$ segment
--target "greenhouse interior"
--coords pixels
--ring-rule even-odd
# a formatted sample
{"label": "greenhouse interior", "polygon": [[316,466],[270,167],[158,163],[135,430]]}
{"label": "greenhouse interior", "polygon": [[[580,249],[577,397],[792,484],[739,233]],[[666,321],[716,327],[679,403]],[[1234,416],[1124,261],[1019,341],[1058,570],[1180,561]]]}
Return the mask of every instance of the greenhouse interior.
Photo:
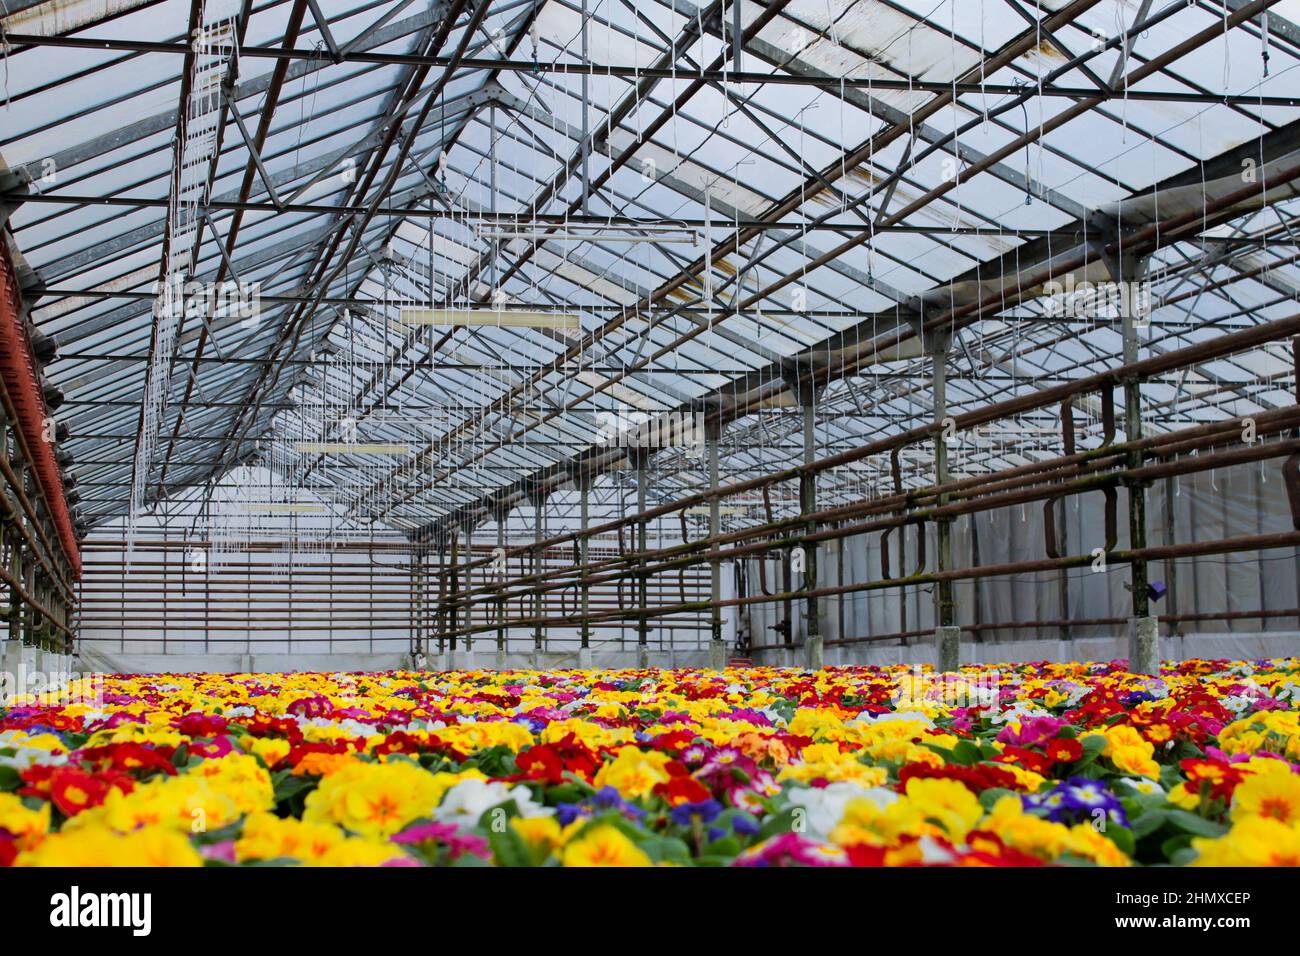
{"label": "greenhouse interior", "polygon": [[[903,862],[1300,864],[1300,0],[5,0],[0,6],[0,620],[0,866],[305,860],[290,826],[328,828],[313,850],[328,865],[524,860],[539,865]],[[960,833],[925,813],[941,782],[974,803]],[[349,798],[388,789],[400,807],[364,820]],[[194,789],[173,828],[163,806],[188,777]],[[1057,843],[1005,822],[1012,813],[1060,830]],[[193,801],[204,797],[211,832],[190,829]],[[731,760],[744,763],[744,787],[715,776]],[[1077,780],[1104,791],[1082,816]],[[503,805],[512,823],[500,832],[484,822]]]}

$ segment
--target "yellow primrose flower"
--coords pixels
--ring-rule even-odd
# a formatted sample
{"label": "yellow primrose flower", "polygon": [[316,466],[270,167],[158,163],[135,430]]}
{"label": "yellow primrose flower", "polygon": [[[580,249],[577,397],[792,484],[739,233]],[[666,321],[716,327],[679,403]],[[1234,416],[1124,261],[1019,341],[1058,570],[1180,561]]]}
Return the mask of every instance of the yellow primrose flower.
{"label": "yellow primrose flower", "polygon": [[613,826],[602,824],[595,827],[565,845],[562,856],[563,865],[567,867],[643,867],[652,865],[652,860],[621,831]]}
{"label": "yellow primrose flower", "polygon": [[1234,791],[1230,815],[1232,820],[1236,821],[1249,817],[1264,817],[1293,827],[1300,826],[1300,777],[1292,773],[1265,772],[1253,774],[1237,785]]}
{"label": "yellow primrose flower", "polygon": [[1020,798],[1012,794],[999,799],[981,827],[997,835],[1008,845],[1039,857],[1047,861],[1053,861],[1062,854],[1070,844],[1070,833],[1067,827],[1024,812]]}
{"label": "yellow primrose flower", "polygon": [[254,737],[250,735],[245,735],[239,739],[241,747],[247,752],[261,758],[269,768],[273,766],[289,754],[292,748],[289,741],[281,738],[265,737]]}
{"label": "yellow primrose flower", "polygon": [[464,722],[439,731],[438,736],[465,753],[474,753],[496,746],[505,745],[515,752],[534,744],[534,737],[526,727],[511,721]]}
{"label": "yellow primrose flower", "polygon": [[304,862],[309,866],[332,867],[375,867],[397,860],[408,859],[403,851],[394,844],[359,838],[341,840],[319,857]]}
{"label": "yellow primrose flower", "polygon": [[1263,816],[1248,816],[1236,821],[1228,833],[1218,838],[1195,838],[1191,844],[1199,855],[1190,865],[1200,867],[1227,867],[1248,866],[1293,867],[1300,866],[1300,829]]}
{"label": "yellow primrose flower", "polygon": [[1266,750],[1282,754],[1293,760],[1300,760],[1300,711],[1262,711],[1234,722],[1223,728],[1218,735],[1220,749],[1229,754],[1244,753],[1254,753],[1260,750]]}
{"label": "yellow primrose flower", "polygon": [[1143,737],[1136,728],[1125,724],[1120,724],[1106,729],[1103,734],[1107,741],[1101,755],[1109,758],[1116,768],[1125,773],[1152,778],[1159,777],[1159,766],[1153,758],[1154,752],[1154,745]]}
{"label": "yellow primrose flower", "polygon": [[789,733],[798,736],[811,737],[815,739],[824,738],[837,731],[844,726],[844,722],[835,714],[827,710],[807,708],[798,708],[788,726]]}
{"label": "yellow primrose flower", "polygon": [[885,811],[905,802],[923,818],[938,825],[953,843],[964,842],[966,835],[984,815],[984,811],[978,800],[965,785],[953,780],[920,778],[915,777],[908,780],[903,798]]}
{"label": "yellow primrose flower", "polygon": [[311,823],[333,823],[355,833],[370,837],[389,837],[410,822],[431,813],[443,793],[434,779],[434,775],[411,763],[401,762],[374,764],[357,761],[323,778],[317,789],[308,794],[302,819]]}
{"label": "yellow primrose flower", "polygon": [[205,781],[231,799],[242,813],[248,813],[263,809],[271,809],[274,805],[274,789],[268,771],[249,755],[232,752],[220,758],[204,760],[183,776]]}
{"label": "yellow primrose flower", "polygon": [[235,856],[240,862],[288,858],[304,861],[318,860],[335,845],[347,838],[342,830],[333,825],[308,823],[291,818],[281,818],[271,813],[255,813],[246,819],[242,833],[235,845]]}
{"label": "yellow primrose flower", "polygon": [[560,825],[553,815],[541,815],[532,817],[516,817],[511,822],[511,826],[529,846],[535,849],[543,848],[548,855],[563,845],[563,833]]}
{"label": "yellow primrose flower", "polygon": [[5,830],[14,836],[20,846],[33,846],[49,831],[50,821],[50,804],[44,803],[37,809],[27,808],[19,797],[12,793],[0,792],[0,830]]}
{"label": "yellow primrose flower", "polygon": [[359,759],[355,753],[349,752],[339,754],[316,752],[310,752],[302,756],[294,766],[292,772],[293,776],[316,776],[325,777],[345,768],[357,763]]}
{"label": "yellow primrose flower", "polygon": [[1042,699],[1043,703],[1046,708],[1051,709],[1058,707],[1066,703],[1069,699],[1069,695],[1061,692],[1055,689],[1050,689]]}
{"label": "yellow primrose flower", "polygon": [[189,738],[177,732],[161,727],[153,727],[132,722],[126,722],[113,729],[101,730],[91,736],[86,746],[95,747],[119,743],[138,743],[164,747],[178,747],[189,742]]}
{"label": "yellow primrose flower", "polygon": [[607,728],[579,718],[572,718],[567,720],[551,722],[542,732],[540,742],[544,744],[556,743],[572,733],[581,742],[589,747],[594,748],[632,742],[635,738],[633,730],[627,727]]}
{"label": "yellow primrose flower", "polygon": [[1088,859],[1101,866],[1116,867],[1132,866],[1132,860],[1111,840],[1089,823],[1078,823],[1069,829],[1066,847],[1067,852]]}
{"label": "yellow primrose flower", "polygon": [[19,854],[14,863],[15,867],[197,867],[203,864],[202,859],[186,837],[171,829],[160,827],[148,827],[124,834],[105,827],[88,827],[50,835],[35,848]]}
{"label": "yellow primrose flower", "polygon": [[601,766],[594,778],[596,789],[606,786],[614,786],[624,798],[632,799],[649,794],[657,784],[665,782],[669,779],[669,773],[664,768],[671,758],[666,754],[656,751],[644,752],[634,746],[623,746],[614,760]]}
{"label": "yellow primrose flower", "polygon": [[33,735],[24,734],[16,741],[21,747],[41,750],[53,754],[66,753],[67,749],[58,736],[50,733],[44,733]]}
{"label": "yellow primrose flower", "polygon": [[357,735],[348,729],[337,725],[309,725],[301,727],[304,741],[311,743],[333,743],[339,741],[352,741]]}

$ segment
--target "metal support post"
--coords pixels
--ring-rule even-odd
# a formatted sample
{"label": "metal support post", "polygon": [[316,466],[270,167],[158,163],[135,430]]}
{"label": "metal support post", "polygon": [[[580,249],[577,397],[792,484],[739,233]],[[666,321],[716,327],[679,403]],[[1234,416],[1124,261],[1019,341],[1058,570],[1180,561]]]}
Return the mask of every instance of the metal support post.
{"label": "metal support post", "polygon": [[580,588],[580,632],[579,667],[584,670],[592,667],[590,608],[590,584],[586,579],[589,574],[590,557],[589,553],[590,543],[589,533],[590,511],[590,496],[593,480],[589,474],[581,473],[575,478],[580,494],[579,572],[583,579]]}
{"label": "metal support post", "polygon": [[[721,425],[706,418],[704,433],[708,466],[708,475],[710,495],[709,506],[709,537],[715,541],[721,534],[721,512],[718,491],[720,486],[719,443],[721,435]],[[713,669],[722,670],[726,667],[726,650],[723,640],[722,610],[720,606],[721,596],[721,561],[715,558],[710,561],[711,588],[710,629],[710,664]]]}
{"label": "metal support post", "polygon": [[[534,530],[533,573],[536,579],[544,573],[543,553],[543,542],[545,538],[545,506],[548,495],[546,488],[538,487],[531,493],[529,498],[534,510]],[[542,623],[543,611],[543,592],[540,580],[534,580],[532,587],[534,626],[534,665],[540,667],[546,641],[545,628]]]}
{"label": "metal support post", "polygon": [[[932,360],[933,376],[933,403],[935,423],[940,429],[935,438],[936,483],[944,486],[950,479],[948,443],[949,429],[946,388],[947,384],[947,361],[951,346],[951,330],[943,329],[932,334],[926,343]],[[960,629],[956,623],[956,613],[952,581],[942,578],[935,586],[935,597],[937,668],[940,672],[954,672],[960,667]],[[954,566],[952,539],[952,518],[943,517],[936,520],[937,566],[940,573],[952,570]],[[942,507],[951,501],[947,493],[939,495],[938,505]]]}
{"label": "metal support post", "polygon": [[636,550],[640,556],[637,560],[637,608],[639,612],[637,619],[637,640],[636,663],[639,668],[649,667],[648,620],[646,613],[648,606],[648,575],[645,570],[647,563],[644,554],[648,547],[648,529],[645,513],[647,508],[648,474],[650,448],[634,447],[627,450],[629,459],[635,469],[637,510],[636,527]]}
{"label": "metal support post", "polygon": [[[820,390],[812,384],[814,365],[809,361],[804,364],[807,375],[805,379],[798,362],[787,365],[783,371],[786,382],[798,400],[802,410],[803,463],[804,467],[800,477],[800,507],[802,516],[817,513],[816,472],[813,467],[817,460],[816,447],[816,405]],[[820,670],[824,665],[824,639],[821,633],[821,617],[820,600],[812,595],[805,599],[805,666],[811,670]],[[816,591],[818,550],[815,542],[807,541],[797,546],[803,553],[803,591]],[[819,529],[816,521],[808,521],[805,531],[812,536]],[[792,620],[790,638],[794,630]]]}
{"label": "metal support post", "polygon": [[505,583],[507,568],[505,554],[505,530],[511,508],[505,504],[498,504],[492,512],[497,525],[497,548],[491,568],[498,588],[495,604],[497,622],[495,667],[499,671],[506,669],[507,631],[504,623],[506,616]]}
{"label": "metal support post", "polygon": [[[1133,616],[1129,623],[1129,670],[1134,673],[1159,674],[1160,653],[1157,620],[1150,613],[1148,562],[1140,558],[1131,562],[1129,588],[1132,595]],[[1143,305],[1145,297],[1141,290],[1146,270],[1146,260],[1130,254],[1122,254],[1106,261],[1120,292],[1124,365],[1131,365],[1139,359],[1139,328],[1147,317]],[[1126,481],[1129,500],[1129,548],[1140,550],[1146,547],[1146,482],[1141,480]],[[1141,396],[1141,379],[1135,375],[1124,379],[1125,437],[1131,443],[1142,438]],[[1144,458],[1141,448],[1132,448],[1127,455],[1128,468],[1141,468]]]}

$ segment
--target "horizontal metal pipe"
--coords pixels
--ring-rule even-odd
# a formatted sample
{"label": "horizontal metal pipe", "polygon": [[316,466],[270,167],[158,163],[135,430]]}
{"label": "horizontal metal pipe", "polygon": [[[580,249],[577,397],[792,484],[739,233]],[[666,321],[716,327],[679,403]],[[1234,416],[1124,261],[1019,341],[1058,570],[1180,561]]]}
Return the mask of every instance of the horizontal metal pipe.
{"label": "horizontal metal pipe", "polygon": [[[1090,565],[1094,558],[1089,554],[1031,560],[915,574],[902,577],[772,594],[711,601],[691,602],[614,613],[606,612],[591,616],[590,620],[649,618],[691,610],[701,612],[717,607],[735,607],[802,599],[818,598],[905,586],[915,586],[924,584],[1065,569]],[[1266,550],[1300,545],[1300,532],[1292,531],[1272,534],[1244,536],[1209,541],[1110,551],[1106,557],[1108,564],[1124,564],[1139,560],[1149,561],[1251,550]],[[572,625],[573,618],[547,618],[525,617],[506,620],[503,625],[510,627]],[[458,636],[496,628],[498,624],[460,629]]]}

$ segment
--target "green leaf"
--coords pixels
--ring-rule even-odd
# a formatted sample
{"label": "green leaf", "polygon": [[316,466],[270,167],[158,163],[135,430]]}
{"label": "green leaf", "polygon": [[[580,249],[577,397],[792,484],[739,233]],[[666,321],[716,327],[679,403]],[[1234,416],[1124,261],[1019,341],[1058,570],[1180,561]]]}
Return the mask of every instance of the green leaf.
{"label": "green leaf", "polygon": [[573,783],[565,783],[549,787],[545,793],[546,802],[550,805],[555,806],[562,803],[577,803],[582,801],[586,795],[580,787]]}
{"label": "green leaf", "polygon": [[1174,836],[1167,839],[1161,844],[1161,853],[1165,858],[1170,859],[1186,851],[1191,851],[1191,845],[1192,835],[1187,833]]}
{"label": "green leaf", "polygon": [[1187,846],[1168,855],[1170,864],[1176,866],[1186,866],[1193,862],[1199,855],[1196,850],[1189,846]]}
{"label": "green leaf", "polygon": [[506,829],[510,829],[508,821],[520,815],[518,807],[514,800],[510,799],[487,809],[481,814],[477,822],[479,828],[489,832],[493,830],[496,822],[500,820]]}
{"label": "green leaf", "polygon": [[720,838],[705,845],[701,853],[733,857],[741,852],[742,846],[737,838],[729,835]]}
{"label": "green leaf", "polygon": [[0,792],[9,792],[16,791],[22,783],[20,774],[16,769],[8,765],[0,766]]}
{"label": "green leaf", "polygon": [[1178,829],[1190,834],[1200,836],[1217,838],[1227,832],[1228,828],[1222,824],[1208,820],[1182,809],[1173,809],[1168,812],[1170,822]]}
{"label": "green leaf", "polygon": [[984,758],[980,748],[970,741],[964,739],[959,741],[952,749],[953,757],[958,764],[965,766],[971,766],[978,763]]}
{"label": "green leaf", "polygon": [[316,787],[315,779],[304,776],[294,776],[291,770],[283,770],[274,775],[272,779],[275,800],[277,804],[287,803],[301,797],[305,798],[305,793]]}
{"label": "green leaf", "polygon": [[1106,827],[1103,834],[1113,842],[1122,852],[1131,857],[1135,855],[1136,847],[1136,842],[1134,834],[1129,828],[1116,824],[1111,824]]}
{"label": "green leaf", "polygon": [[923,741],[921,745],[941,756],[947,763],[956,763],[957,761],[954,751],[936,744]]}
{"label": "green leaf", "polygon": [[765,820],[760,828],[757,839],[762,841],[778,835],[794,832],[796,819],[795,811],[802,808],[788,806]]}
{"label": "green leaf", "polygon": [[1014,791],[1004,788],[993,787],[984,791],[979,795],[978,799],[982,807],[990,812],[1000,798],[1009,795],[1014,795]]}
{"label": "green leaf", "polygon": [[639,845],[641,850],[647,854],[655,863],[669,862],[685,866],[690,865],[690,853],[686,843],[677,838],[668,836],[653,836],[641,841]]}
{"label": "green leaf", "polygon": [[1082,755],[1068,770],[1067,776],[1084,775],[1083,771],[1095,762],[1107,745],[1108,741],[1105,737],[1097,734],[1089,734],[1079,739],[1082,747]]}
{"label": "green leaf", "polygon": [[1149,810],[1132,821],[1132,833],[1135,838],[1140,839],[1159,830],[1168,820],[1168,810]]}
{"label": "green leaf", "polygon": [[488,831],[488,842],[498,866],[507,867],[530,867],[534,865],[532,855],[527,844],[512,826],[507,825],[500,831]]}
{"label": "green leaf", "polygon": [[492,865],[490,861],[485,860],[473,853],[466,853],[446,865],[450,867],[486,867]]}
{"label": "green leaf", "polygon": [[1098,734],[1089,734],[1080,739],[1080,743],[1083,749],[1083,759],[1094,758],[1102,753],[1109,741],[1105,736]]}

